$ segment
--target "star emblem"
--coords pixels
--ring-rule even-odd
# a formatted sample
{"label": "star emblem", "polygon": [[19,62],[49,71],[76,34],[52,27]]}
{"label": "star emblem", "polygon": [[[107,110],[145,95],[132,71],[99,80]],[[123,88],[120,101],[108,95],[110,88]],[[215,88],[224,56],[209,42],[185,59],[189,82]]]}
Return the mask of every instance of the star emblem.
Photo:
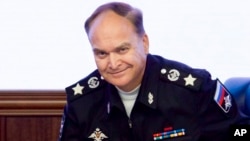
{"label": "star emblem", "polygon": [[76,86],[72,88],[74,92],[74,95],[78,95],[78,94],[82,95],[82,91],[84,88],[85,87],[81,86],[78,82]]}
{"label": "star emblem", "polygon": [[194,81],[198,78],[194,78],[190,73],[188,76],[184,78],[185,82],[185,86],[189,85],[194,86]]}

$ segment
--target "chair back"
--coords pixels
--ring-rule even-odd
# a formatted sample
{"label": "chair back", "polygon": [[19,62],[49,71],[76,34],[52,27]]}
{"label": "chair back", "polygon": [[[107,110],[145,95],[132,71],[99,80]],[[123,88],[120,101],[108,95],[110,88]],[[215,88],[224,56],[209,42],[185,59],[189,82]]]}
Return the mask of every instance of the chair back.
{"label": "chair back", "polygon": [[239,108],[241,113],[245,115],[250,116],[250,77],[234,77],[227,79],[224,83],[224,84],[227,89],[232,95],[234,97]]}

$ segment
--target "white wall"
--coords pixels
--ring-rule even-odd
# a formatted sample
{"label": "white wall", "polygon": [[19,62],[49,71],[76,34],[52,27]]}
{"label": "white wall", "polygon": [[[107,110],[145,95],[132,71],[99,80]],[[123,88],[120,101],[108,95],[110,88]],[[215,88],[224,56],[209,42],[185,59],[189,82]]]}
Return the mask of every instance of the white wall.
{"label": "white wall", "polygon": [[[94,60],[92,54],[83,26],[86,19],[93,11],[97,6],[109,0],[96,1],[71,0],[0,0],[0,89],[61,89],[84,77],[95,68]],[[180,61],[194,67],[205,68],[210,72],[214,78],[218,77],[223,81],[232,76],[250,76],[249,52],[250,40],[250,0],[211,0],[207,1],[193,0],[156,0],[152,1],[138,0],[124,0],[124,2],[129,2],[142,10],[144,14],[145,27],[150,39],[150,52],[154,54],[159,54],[167,58]]]}

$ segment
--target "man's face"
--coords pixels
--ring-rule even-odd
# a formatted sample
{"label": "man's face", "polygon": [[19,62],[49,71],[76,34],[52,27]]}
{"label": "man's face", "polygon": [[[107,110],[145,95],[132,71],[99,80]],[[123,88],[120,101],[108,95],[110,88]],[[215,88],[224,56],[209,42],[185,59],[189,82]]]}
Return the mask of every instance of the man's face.
{"label": "man's face", "polygon": [[146,62],[146,57],[148,53],[148,38],[146,34],[141,37],[137,35],[131,22],[125,18],[118,15],[111,11],[108,11],[98,16],[91,24],[88,36],[92,47],[96,64],[99,71],[106,81],[116,86],[125,91],[129,91],[133,89],[140,84],[142,79],[145,68]]}

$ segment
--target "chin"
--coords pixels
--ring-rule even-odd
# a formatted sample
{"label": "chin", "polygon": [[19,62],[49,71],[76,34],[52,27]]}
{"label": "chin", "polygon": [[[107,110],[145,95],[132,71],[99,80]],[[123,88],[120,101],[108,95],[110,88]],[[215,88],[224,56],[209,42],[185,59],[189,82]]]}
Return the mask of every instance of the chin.
{"label": "chin", "polygon": [[127,86],[129,84],[128,81],[127,81],[120,79],[117,79],[109,81],[110,83],[116,86],[121,88]]}

